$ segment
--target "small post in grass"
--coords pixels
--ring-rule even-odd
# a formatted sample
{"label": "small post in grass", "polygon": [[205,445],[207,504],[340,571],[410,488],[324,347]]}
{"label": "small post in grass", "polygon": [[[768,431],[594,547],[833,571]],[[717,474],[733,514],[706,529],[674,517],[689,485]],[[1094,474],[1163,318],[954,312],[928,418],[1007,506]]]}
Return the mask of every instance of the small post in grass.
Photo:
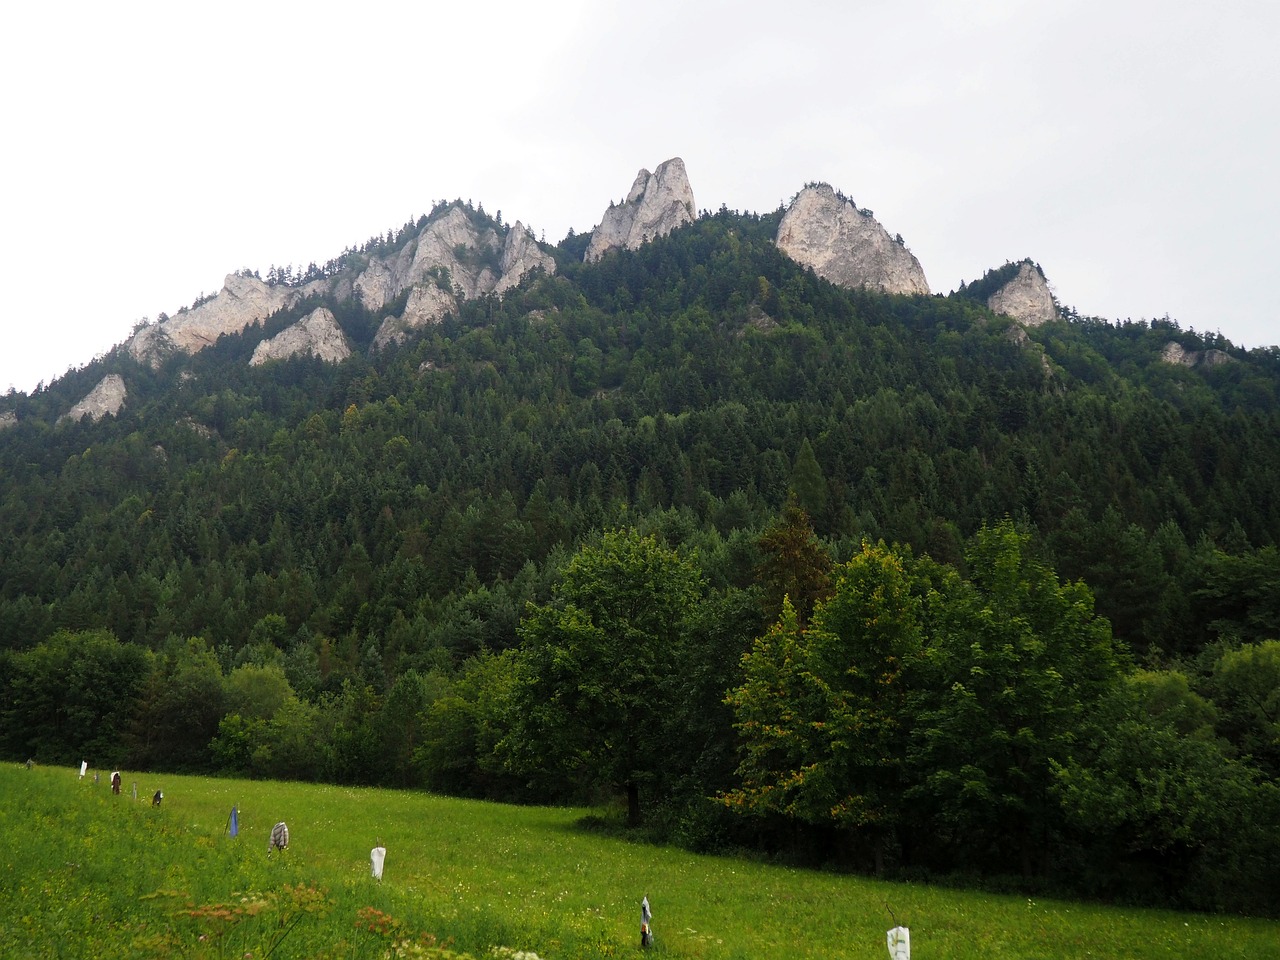
{"label": "small post in grass", "polygon": [[381,882],[386,853],[386,849],[380,842],[371,851],[371,872],[373,878]]}
{"label": "small post in grass", "polygon": [[641,944],[642,948],[646,948],[650,946],[652,942],[652,933],[650,924],[651,920],[651,912],[649,903],[646,896],[642,897],[641,908]]}
{"label": "small post in grass", "polygon": [[887,945],[891,960],[910,960],[910,933],[908,928],[899,924],[891,907],[886,901],[885,905],[890,914],[894,927],[887,932]]}
{"label": "small post in grass", "polygon": [[289,841],[289,832],[286,823],[282,821],[276,824],[272,829],[269,841],[268,852],[268,856],[274,849],[283,852],[288,847]]}

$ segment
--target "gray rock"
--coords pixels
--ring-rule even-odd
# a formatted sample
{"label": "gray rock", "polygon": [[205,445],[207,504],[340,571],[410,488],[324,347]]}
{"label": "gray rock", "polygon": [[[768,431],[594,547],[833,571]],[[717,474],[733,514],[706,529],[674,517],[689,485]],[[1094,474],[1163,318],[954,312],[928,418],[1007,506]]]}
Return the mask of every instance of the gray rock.
{"label": "gray rock", "polygon": [[303,287],[273,286],[253,277],[231,274],[225,278],[222,290],[215,297],[163,321],[140,328],[127,343],[127,350],[136,359],[156,369],[169,356],[176,352],[193,354],[215,343],[220,335],[237,333],[312,294],[323,291],[326,281],[316,281]]}
{"label": "gray rock", "polygon": [[645,169],[640,170],[623,204],[610,206],[599,225],[594,230],[584,258],[588,262],[596,261],[606,253],[616,249],[636,250],[646,241],[665,235],[680,226],[693,222],[696,216],[694,199],[683,160],[677,157],[665,161],[651,174]]}
{"label": "gray rock", "polygon": [[518,220],[508,232],[504,246],[500,266],[501,274],[493,289],[494,293],[500,295],[517,286],[525,276],[537,269],[541,269],[549,275],[555,272],[555,259],[539,247],[531,232]]}
{"label": "gray rock", "polygon": [[1044,274],[1039,267],[1028,261],[1022,261],[1017,274],[987,298],[987,306],[994,312],[1004,314],[1027,326],[1035,326],[1058,319],[1060,315]]}
{"label": "gray rock", "polygon": [[509,231],[504,242],[493,228],[479,225],[462,207],[455,205],[425,225],[416,239],[392,258],[372,258],[352,287],[366,309],[377,310],[407,289],[422,284],[434,284],[436,278],[447,272],[449,283],[468,300],[491,293],[501,294],[518,284],[526,274],[537,267],[554,274],[554,259],[540,248],[529,231],[519,222]]}
{"label": "gray rock", "polygon": [[411,332],[437,324],[448,314],[457,310],[458,304],[453,294],[444,290],[433,281],[414,287],[410,293],[403,313],[400,317],[390,316],[383,320],[374,338],[371,349],[376,352],[393,343],[403,342]]}
{"label": "gray rock", "polygon": [[250,366],[258,366],[272,360],[279,360],[302,354],[309,354],[327,362],[335,363],[350,357],[351,350],[344,334],[332,313],[326,308],[322,307],[313,311],[300,321],[290,326],[276,336],[258,344],[250,361]]}
{"label": "gray rock", "polygon": [[787,255],[834,284],[851,289],[863,287],[888,293],[929,294],[929,286],[919,262],[898,239],[891,237],[870,212],[860,210],[850,201],[838,195],[830,185],[818,184],[804,188],[790,204],[779,225],[776,244]]}
{"label": "gray rock", "polygon": [[1226,352],[1212,348],[1201,351],[1188,351],[1176,342],[1171,341],[1163,348],[1160,359],[1166,363],[1192,368],[1200,366],[1211,367],[1233,362],[1233,358]]}
{"label": "gray rock", "polygon": [[59,421],[68,420],[77,421],[87,417],[96,422],[108,415],[116,416],[122,408],[127,396],[127,391],[123,380],[118,374],[110,374],[102,379],[85,398],[71,408]]}

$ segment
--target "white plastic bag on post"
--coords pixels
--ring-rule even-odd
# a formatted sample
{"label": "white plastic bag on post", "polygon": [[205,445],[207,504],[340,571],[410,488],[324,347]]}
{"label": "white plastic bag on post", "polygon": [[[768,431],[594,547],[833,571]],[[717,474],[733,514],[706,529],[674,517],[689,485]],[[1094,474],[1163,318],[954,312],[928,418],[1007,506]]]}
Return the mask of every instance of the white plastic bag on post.
{"label": "white plastic bag on post", "polygon": [[910,942],[909,929],[902,926],[897,926],[887,932],[887,945],[891,960],[910,960]]}
{"label": "white plastic bag on post", "polygon": [[381,846],[377,846],[371,850],[371,863],[372,877],[381,882],[386,852],[385,848]]}

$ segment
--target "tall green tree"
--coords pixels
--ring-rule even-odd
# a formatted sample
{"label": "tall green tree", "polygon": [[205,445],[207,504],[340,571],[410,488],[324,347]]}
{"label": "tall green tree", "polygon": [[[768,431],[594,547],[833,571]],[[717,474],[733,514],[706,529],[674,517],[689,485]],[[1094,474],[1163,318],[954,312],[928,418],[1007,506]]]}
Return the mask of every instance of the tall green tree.
{"label": "tall green tree", "polygon": [[[926,673],[910,747],[914,784],[906,795],[925,816],[925,825],[954,849],[1002,870],[1018,864],[1026,875],[1045,871],[1058,811],[1052,792],[1054,765],[1064,763],[1095,720],[1100,701],[1119,679],[1121,659],[1107,622],[1094,615],[1092,594],[1083,583],[1060,584],[1054,571],[1033,556],[1028,537],[1005,521],[982,529],[973,537],[967,556],[972,578],[971,588],[957,591],[940,608],[941,617],[927,650]],[[1006,851],[1014,852],[1018,860],[1009,863]]]}
{"label": "tall green tree", "polygon": [[696,562],[631,529],[606,533],[599,545],[584,547],[569,562],[549,604],[531,606],[519,629],[528,668],[517,691],[523,727],[511,735],[520,739],[526,770],[548,764],[579,777],[581,783],[625,791],[629,823],[640,822],[642,791],[652,791],[661,783],[671,740],[680,736],[681,685],[689,639],[706,586]]}
{"label": "tall green tree", "polygon": [[789,497],[781,515],[764,530],[758,541],[760,556],[756,577],[761,585],[766,616],[771,622],[780,615],[784,598],[788,597],[801,623],[807,623],[817,603],[829,594],[833,562],[829,553],[815,535],[809,517],[794,494]]}
{"label": "tall green tree", "polygon": [[0,688],[0,737],[9,756],[32,757],[44,763],[77,763],[83,759],[96,767],[121,764],[129,752],[130,721],[144,693],[153,666],[154,654],[134,644],[124,644],[105,630],[78,632],[59,631],[42,644],[20,653],[8,653],[8,676]]}
{"label": "tall green tree", "polygon": [[792,606],[785,602],[782,616],[743,659],[743,683],[729,694],[743,746],[740,787],[723,798],[730,807],[756,813],[774,813],[810,825],[833,828],[847,838],[866,838],[879,868],[883,867],[883,845],[896,828],[908,731],[909,676],[920,658],[923,644],[922,607],[906,557],[882,544],[863,543],[861,552],[835,571],[831,596],[817,604],[809,627],[803,628]]}

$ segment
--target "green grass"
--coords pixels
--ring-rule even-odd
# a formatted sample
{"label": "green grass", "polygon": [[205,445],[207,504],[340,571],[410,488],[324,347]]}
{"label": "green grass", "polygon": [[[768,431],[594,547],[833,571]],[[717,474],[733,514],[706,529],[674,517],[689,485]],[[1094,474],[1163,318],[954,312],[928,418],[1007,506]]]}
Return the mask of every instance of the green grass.
{"label": "green grass", "polygon": [[[703,856],[606,838],[575,827],[584,810],[502,806],[393,791],[126,773],[121,797],[68,769],[2,766],[0,778],[0,957],[374,958],[404,956],[493,956],[493,947],[535,951],[541,959],[638,956],[639,900],[649,896],[656,940],[652,953],[675,958],[885,958],[890,906],[912,933],[912,958],[1280,958],[1280,923],[1244,918],[1132,910],[875,881]],[[280,819],[289,822],[291,846],[283,855],[266,856],[269,830]],[[383,883],[369,877],[369,850],[380,841],[388,850]],[[240,837],[224,835],[231,805],[239,807]],[[161,809],[148,804],[156,788],[166,793]],[[140,800],[129,797],[136,781]]]}

